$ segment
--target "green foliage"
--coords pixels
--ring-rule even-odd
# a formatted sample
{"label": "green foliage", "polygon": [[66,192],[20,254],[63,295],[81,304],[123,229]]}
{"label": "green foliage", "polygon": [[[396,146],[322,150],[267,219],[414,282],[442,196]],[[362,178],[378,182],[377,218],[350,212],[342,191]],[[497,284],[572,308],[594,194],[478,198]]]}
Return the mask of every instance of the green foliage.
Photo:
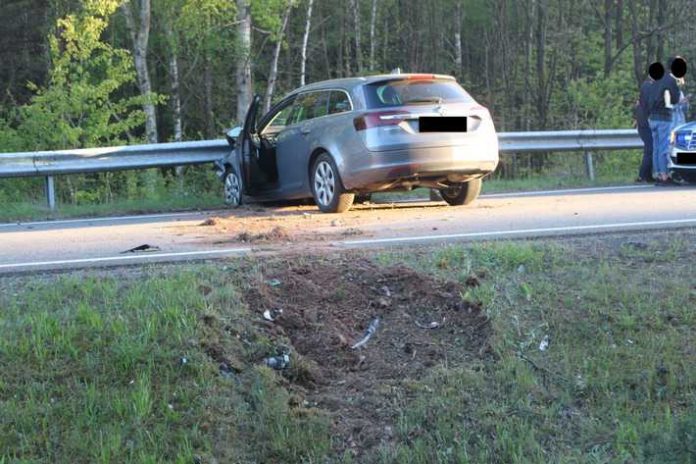
{"label": "green foliage", "polygon": [[57,23],[58,36],[50,36],[52,63],[48,87],[31,86],[36,93],[29,104],[20,109],[20,119],[19,128],[28,148],[34,150],[85,147],[120,144],[126,134],[142,125],[144,121],[144,113],[139,109],[145,98],[161,101],[157,96],[139,97],[122,97],[123,89],[135,81],[132,59],[129,53],[102,41],[101,37],[108,25],[109,18],[117,7],[119,2],[109,0],[91,0],[85,3],[83,12],[59,19]]}

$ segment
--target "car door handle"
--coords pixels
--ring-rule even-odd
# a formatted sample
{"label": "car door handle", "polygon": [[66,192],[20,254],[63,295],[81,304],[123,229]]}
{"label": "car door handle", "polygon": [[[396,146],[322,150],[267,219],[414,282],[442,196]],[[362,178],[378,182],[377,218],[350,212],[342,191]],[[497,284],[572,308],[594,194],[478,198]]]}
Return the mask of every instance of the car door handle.
{"label": "car door handle", "polygon": [[301,134],[303,135],[307,135],[312,131],[308,128],[301,128],[300,131]]}

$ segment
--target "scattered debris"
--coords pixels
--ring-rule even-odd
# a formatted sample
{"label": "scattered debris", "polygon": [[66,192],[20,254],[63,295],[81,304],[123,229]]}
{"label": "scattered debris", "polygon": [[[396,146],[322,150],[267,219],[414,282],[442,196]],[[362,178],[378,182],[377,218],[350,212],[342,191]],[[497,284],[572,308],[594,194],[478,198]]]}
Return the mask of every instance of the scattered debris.
{"label": "scattered debris", "polygon": [[468,287],[476,287],[480,286],[480,281],[478,277],[474,275],[471,275],[466,279],[465,284]]}
{"label": "scattered debris", "polygon": [[385,285],[381,287],[381,290],[387,298],[390,298],[391,296],[391,292],[388,286]]}
{"label": "scattered debris", "polygon": [[188,364],[188,362],[189,362],[187,357],[182,356],[182,357],[179,358],[179,365],[183,366],[184,365]]}
{"label": "scattered debris", "polygon": [[419,328],[426,329],[435,329],[441,327],[445,320],[443,317],[442,323],[435,321],[433,321],[427,324],[423,324],[416,320],[415,323]]}
{"label": "scattered debris", "polygon": [[229,364],[225,362],[221,362],[219,365],[219,371],[222,377],[229,379],[233,377],[234,371],[229,365]]}
{"label": "scattered debris", "polygon": [[526,270],[526,266],[525,268],[524,264],[520,264],[518,268],[517,267],[517,272],[520,273],[520,274],[525,272]]}
{"label": "scattered debris", "polygon": [[218,222],[217,218],[212,217],[207,219],[206,220],[199,224],[199,226],[214,226],[218,224]]}
{"label": "scattered debris", "polygon": [[545,335],[539,345],[539,350],[541,351],[545,351],[548,349],[549,343],[550,340],[549,335]]}
{"label": "scattered debris", "polygon": [[641,250],[646,250],[650,247],[647,243],[639,241],[635,241],[631,240],[631,241],[624,242],[623,245],[625,247]]}
{"label": "scattered debris", "polygon": [[340,235],[347,236],[352,236],[361,235],[365,233],[360,229],[356,228],[355,228],[350,228],[343,230]]}
{"label": "scattered debris", "polygon": [[281,285],[281,281],[279,279],[275,278],[271,279],[266,282],[269,286],[273,287],[277,287]]}
{"label": "scattered debris", "polygon": [[379,326],[379,317],[376,317],[370,324],[367,329],[365,335],[361,340],[354,344],[351,348],[356,349],[366,344],[372,336],[376,331]]}
{"label": "scattered debris", "polygon": [[342,221],[338,219],[335,219],[331,221],[331,226],[334,227],[342,226],[343,224],[343,222]]}
{"label": "scattered debris", "polygon": [[274,308],[270,310],[265,310],[263,314],[264,319],[265,319],[271,322],[275,321],[283,312],[284,311],[280,308]]}
{"label": "scattered debris", "polygon": [[303,215],[304,218],[309,218],[311,215],[312,214],[308,212],[304,212]]}
{"label": "scattered debris", "polygon": [[280,355],[266,358],[264,360],[265,365],[271,368],[276,370],[280,370],[287,369],[290,364],[290,359],[289,354],[285,353]]}
{"label": "scattered debris", "polygon": [[263,241],[290,241],[291,237],[282,226],[275,226],[271,231],[254,234],[245,231],[240,233],[236,236],[236,240],[247,243]]}
{"label": "scattered debris", "polygon": [[390,306],[391,304],[391,300],[387,298],[383,297],[380,297],[378,300],[378,306],[381,308],[386,308]]}
{"label": "scattered debris", "polygon": [[144,252],[151,252],[160,251],[160,248],[157,246],[153,246],[148,244],[144,244],[121,252],[121,254],[129,253]]}

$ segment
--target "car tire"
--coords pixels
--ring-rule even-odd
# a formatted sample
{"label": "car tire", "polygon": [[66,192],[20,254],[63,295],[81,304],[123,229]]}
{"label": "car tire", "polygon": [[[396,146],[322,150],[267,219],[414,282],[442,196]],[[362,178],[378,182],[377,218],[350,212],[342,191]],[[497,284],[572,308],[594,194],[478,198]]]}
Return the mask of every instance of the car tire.
{"label": "car tire", "polygon": [[242,181],[235,168],[231,166],[228,166],[223,177],[224,189],[224,200],[225,204],[231,207],[238,207],[242,205],[243,196]]}
{"label": "car tire", "polygon": [[481,190],[482,181],[479,177],[478,179],[474,179],[447,189],[440,189],[440,194],[443,200],[452,206],[456,206],[467,205],[473,202],[478,196]]}
{"label": "car tire", "polygon": [[332,157],[326,153],[321,153],[314,162],[311,172],[311,181],[312,191],[315,202],[321,211],[327,213],[341,213],[346,211],[352,206],[355,196],[353,193],[347,193],[344,188],[336,165]]}

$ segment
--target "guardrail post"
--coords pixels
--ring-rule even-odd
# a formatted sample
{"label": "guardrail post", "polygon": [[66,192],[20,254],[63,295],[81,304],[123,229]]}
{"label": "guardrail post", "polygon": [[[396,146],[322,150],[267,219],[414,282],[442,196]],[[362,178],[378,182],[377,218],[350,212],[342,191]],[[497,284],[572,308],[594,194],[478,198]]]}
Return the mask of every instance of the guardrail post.
{"label": "guardrail post", "polygon": [[584,152],[585,156],[585,161],[586,173],[589,180],[594,181],[595,177],[593,161],[592,153],[590,151],[586,151]]}
{"label": "guardrail post", "polygon": [[55,189],[54,180],[53,176],[45,176],[45,192],[48,206],[51,211],[55,210],[56,205],[55,202]]}

